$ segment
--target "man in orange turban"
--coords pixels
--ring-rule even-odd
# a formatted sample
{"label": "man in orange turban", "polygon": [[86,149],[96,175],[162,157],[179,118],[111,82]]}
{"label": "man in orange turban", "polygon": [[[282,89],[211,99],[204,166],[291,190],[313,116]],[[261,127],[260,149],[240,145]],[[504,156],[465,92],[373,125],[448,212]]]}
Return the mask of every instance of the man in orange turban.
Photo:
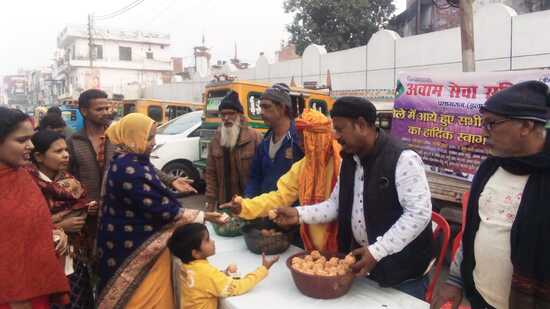
{"label": "man in orange turban", "polygon": [[[339,171],[341,159],[340,154],[340,146],[332,135],[332,128],[330,119],[318,111],[307,109],[296,121],[297,128],[303,135],[304,158],[292,165],[291,169],[277,181],[277,191],[266,193],[251,199],[242,199],[240,203],[232,202],[222,205],[221,208],[228,208],[241,217],[249,220],[261,217],[267,217],[271,210],[280,207],[290,207],[298,201],[303,206],[319,203],[328,199],[336,182]],[[302,224],[300,228],[300,234],[306,250],[318,250],[332,252],[337,252],[337,222],[332,222],[325,224]]]}

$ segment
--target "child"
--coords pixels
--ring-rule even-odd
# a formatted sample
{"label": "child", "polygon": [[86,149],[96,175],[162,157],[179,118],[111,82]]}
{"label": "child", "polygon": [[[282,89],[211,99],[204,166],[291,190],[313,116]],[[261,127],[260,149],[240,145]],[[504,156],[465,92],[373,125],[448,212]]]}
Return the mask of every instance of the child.
{"label": "child", "polygon": [[180,274],[180,279],[182,282],[182,289],[180,292],[182,303],[181,308],[198,309],[213,309],[218,308],[218,298],[240,295],[246,293],[267,276],[268,270],[274,263],[278,261],[279,257],[268,259],[263,255],[262,258],[262,265],[255,271],[248,274],[242,279],[234,279],[226,273],[220,271],[210,264],[206,259],[215,254],[215,243],[209,236],[209,232],[204,224],[192,223],[180,227],[176,229],[171,237],[168,241],[168,247],[173,255],[178,257],[183,263]]}

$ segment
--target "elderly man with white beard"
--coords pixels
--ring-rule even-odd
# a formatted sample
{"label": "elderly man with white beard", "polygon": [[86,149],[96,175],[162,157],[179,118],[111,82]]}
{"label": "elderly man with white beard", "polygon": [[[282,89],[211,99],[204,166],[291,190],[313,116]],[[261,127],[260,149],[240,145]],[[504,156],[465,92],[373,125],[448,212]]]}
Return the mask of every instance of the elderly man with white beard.
{"label": "elderly man with white beard", "polygon": [[206,186],[206,208],[212,210],[219,204],[225,203],[231,200],[234,195],[242,195],[249,178],[250,166],[254,156],[256,148],[261,141],[261,134],[253,128],[248,127],[243,116],[243,108],[240,102],[238,93],[231,91],[222,99],[219,107],[220,117],[223,122],[213,139],[209,145],[207,163],[205,174]]}

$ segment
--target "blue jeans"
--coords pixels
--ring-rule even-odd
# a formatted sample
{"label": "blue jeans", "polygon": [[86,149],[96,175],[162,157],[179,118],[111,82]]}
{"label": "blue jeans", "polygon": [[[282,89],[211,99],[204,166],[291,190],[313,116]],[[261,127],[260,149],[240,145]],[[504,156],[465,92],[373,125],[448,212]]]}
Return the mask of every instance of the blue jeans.
{"label": "blue jeans", "polygon": [[426,275],[422,277],[415,279],[410,279],[403,282],[394,288],[400,291],[419,299],[424,301],[426,292],[429,284],[429,277],[430,276]]}

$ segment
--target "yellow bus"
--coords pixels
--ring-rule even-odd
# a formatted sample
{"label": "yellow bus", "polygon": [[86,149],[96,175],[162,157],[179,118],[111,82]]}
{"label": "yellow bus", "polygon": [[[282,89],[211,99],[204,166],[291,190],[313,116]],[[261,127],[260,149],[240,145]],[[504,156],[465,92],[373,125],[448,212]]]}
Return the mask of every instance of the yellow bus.
{"label": "yellow bus", "polygon": [[117,116],[122,117],[130,113],[136,112],[144,114],[150,117],[160,125],[179,116],[192,111],[200,110],[203,108],[203,104],[194,102],[186,101],[161,100],[155,99],[136,99],[134,100],[124,100],[116,103]]}
{"label": "yellow bus", "polygon": [[[263,92],[273,84],[252,82],[248,81],[230,81],[215,81],[206,85],[203,97],[204,109],[202,127],[201,125],[199,146],[200,160],[193,163],[200,168],[204,168],[206,164],[206,158],[208,150],[208,144],[215,134],[216,130],[221,123],[218,108],[224,96],[230,91],[238,92],[240,101],[243,106],[244,114],[249,126],[257,129],[264,133],[267,131],[268,127],[263,121],[261,117],[260,98]],[[329,90],[311,89],[294,87],[290,87],[290,93],[294,116],[299,116],[305,108],[312,108],[328,115],[334,103],[334,98],[330,96]]]}

